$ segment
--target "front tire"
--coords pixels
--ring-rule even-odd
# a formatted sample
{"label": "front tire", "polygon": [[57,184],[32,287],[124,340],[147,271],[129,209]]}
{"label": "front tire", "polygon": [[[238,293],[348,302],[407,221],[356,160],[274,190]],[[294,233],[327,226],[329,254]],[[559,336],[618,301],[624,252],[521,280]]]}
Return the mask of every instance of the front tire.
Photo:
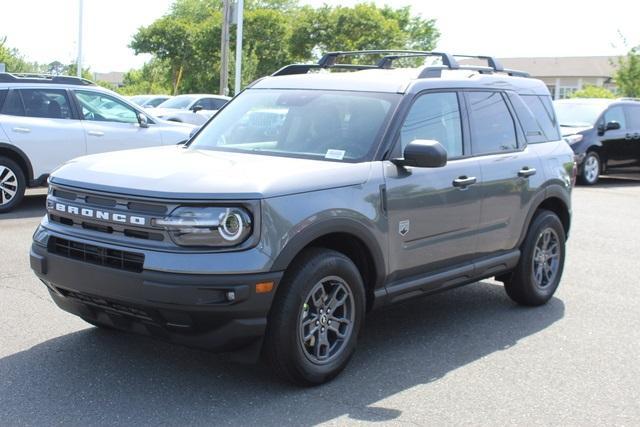
{"label": "front tire", "polygon": [[357,338],[362,324],[365,311],[365,298],[364,285],[358,269],[348,257],[336,251],[320,248],[310,248],[298,257],[287,272],[279,288],[269,316],[264,349],[264,355],[278,376],[287,381],[304,386],[318,385],[330,380],[342,371],[355,351]]}
{"label": "front tire", "polygon": [[580,177],[581,183],[588,185],[594,185],[598,182],[600,174],[601,168],[601,161],[599,156],[595,151],[591,151],[587,153],[587,154],[583,162],[582,167],[582,171]]}
{"label": "front tire", "polygon": [[9,158],[0,156],[0,213],[9,212],[19,204],[23,198],[26,190],[26,179],[23,171],[18,164]]}
{"label": "front tire", "polygon": [[510,275],[502,277],[507,294],[511,299],[519,304],[529,306],[536,306],[544,304],[553,296],[559,284],[562,275],[565,257],[565,242],[566,238],[563,226],[557,215],[549,210],[541,210],[535,216],[530,226],[526,237],[521,247],[521,256],[518,264],[515,269]]}

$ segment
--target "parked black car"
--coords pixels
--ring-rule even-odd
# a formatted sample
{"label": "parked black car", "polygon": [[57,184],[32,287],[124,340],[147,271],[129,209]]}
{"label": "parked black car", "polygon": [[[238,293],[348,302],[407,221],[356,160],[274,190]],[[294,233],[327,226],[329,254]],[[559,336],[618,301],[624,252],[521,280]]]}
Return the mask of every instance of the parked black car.
{"label": "parked black car", "polygon": [[554,102],[562,134],[575,153],[578,166],[578,176],[582,184],[592,185],[598,182],[600,174],[610,169],[625,167],[640,166],[640,100],[623,98],[618,100],[604,99],[575,99],[559,100]]}

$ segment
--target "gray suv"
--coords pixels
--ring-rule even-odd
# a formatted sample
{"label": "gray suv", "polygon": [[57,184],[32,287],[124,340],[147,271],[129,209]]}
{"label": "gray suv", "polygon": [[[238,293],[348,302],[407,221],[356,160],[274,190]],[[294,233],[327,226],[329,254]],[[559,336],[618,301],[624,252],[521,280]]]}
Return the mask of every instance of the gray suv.
{"label": "gray suv", "polygon": [[[561,138],[546,85],[517,71],[503,69],[495,59],[487,57],[488,66],[461,66],[452,55],[432,52],[329,52],[316,64],[294,64],[256,82],[231,101],[185,145],[91,155],[68,162],[51,175],[46,215],[35,232],[30,255],[31,266],[58,306],[96,326],[151,335],[185,345],[255,357],[262,354],[282,378],[303,385],[321,384],[337,375],[351,359],[367,312],[381,306],[494,277],[503,282],[508,295],[519,304],[534,306],[546,303],[554,294],[562,274],[571,215],[571,191],[576,172],[572,150]],[[441,65],[394,69],[393,64],[420,57],[440,59]],[[380,57],[375,64],[353,64],[355,54]]]}

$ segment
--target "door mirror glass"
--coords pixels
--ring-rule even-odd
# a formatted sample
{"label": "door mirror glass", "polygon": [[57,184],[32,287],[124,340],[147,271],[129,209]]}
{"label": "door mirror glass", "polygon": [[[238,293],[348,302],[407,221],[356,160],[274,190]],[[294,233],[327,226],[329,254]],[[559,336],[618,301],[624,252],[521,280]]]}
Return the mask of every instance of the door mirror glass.
{"label": "door mirror glass", "polygon": [[606,125],[605,130],[619,130],[621,127],[620,123],[616,121],[608,121]]}
{"label": "door mirror glass", "polygon": [[142,128],[147,128],[149,124],[148,121],[148,119],[146,115],[140,112],[137,115],[139,126]]}
{"label": "door mirror glass", "polygon": [[416,139],[407,144],[404,150],[404,158],[400,159],[395,159],[394,163],[404,166],[424,167],[431,168],[442,167],[446,165],[447,161],[447,152],[443,146],[438,141],[432,140],[420,140]]}

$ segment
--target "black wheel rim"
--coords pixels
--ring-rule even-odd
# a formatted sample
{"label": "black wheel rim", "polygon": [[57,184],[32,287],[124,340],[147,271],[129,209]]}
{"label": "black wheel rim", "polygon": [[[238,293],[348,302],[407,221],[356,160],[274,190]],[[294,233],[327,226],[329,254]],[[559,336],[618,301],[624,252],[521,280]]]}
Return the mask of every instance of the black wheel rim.
{"label": "black wheel rim", "polygon": [[540,233],[536,241],[533,252],[532,275],[534,283],[540,288],[544,289],[550,286],[555,281],[559,268],[561,252],[560,240],[556,231],[552,228],[545,228]]}
{"label": "black wheel rim", "polygon": [[0,206],[6,205],[12,201],[16,195],[18,187],[18,181],[15,172],[6,166],[0,165]]}
{"label": "black wheel rim", "polygon": [[317,282],[306,297],[302,307],[298,326],[299,342],[306,357],[312,362],[318,364],[326,364],[337,358],[344,350],[352,334],[355,314],[355,306],[352,292],[349,286],[342,278],[335,276],[328,276]]}

